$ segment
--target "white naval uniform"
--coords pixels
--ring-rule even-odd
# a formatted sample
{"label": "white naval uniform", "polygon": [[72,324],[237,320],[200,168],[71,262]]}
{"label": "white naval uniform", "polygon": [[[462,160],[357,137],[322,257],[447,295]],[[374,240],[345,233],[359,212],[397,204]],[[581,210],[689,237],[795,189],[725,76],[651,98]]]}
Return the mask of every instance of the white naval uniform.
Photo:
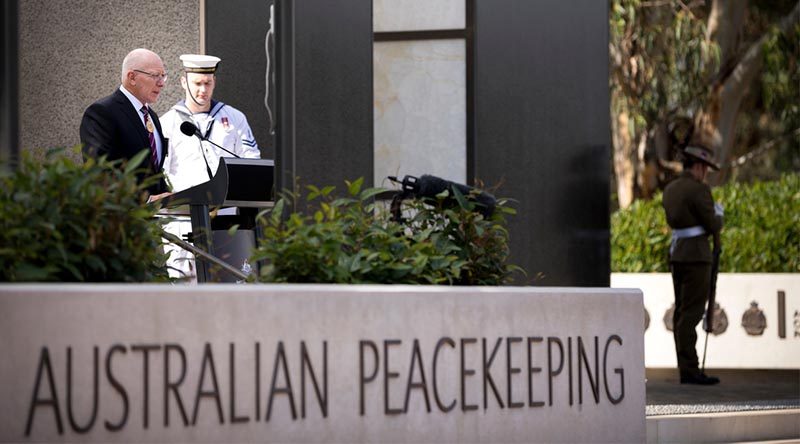
{"label": "white naval uniform", "polygon": [[[181,124],[186,121],[194,123],[204,137],[243,158],[260,158],[260,151],[244,114],[238,110],[221,102],[213,101],[209,112],[193,114],[186,106],[184,101],[180,101],[159,119],[164,133],[169,142],[169,151],[164,163],[164,174],[175,193],[208,181],[209,177],[206,160],[212,174],[216,173],[220,157],[233,157],[232,155],[195,136],[187,136],[180,131]],[[187,251],[172,244],[166,244],[165,250],[170,256],[168,262],[170,276],[179,278],[186,277],[192,280],[196,275],[193,255]],[[183,217],[166,225],[165,229],[179,237],[191,232],[191,220],[187,217]]]}
{"label": "white naval uniform", "polygon": [[243,158],[260,158],[260,152],[246,118],[242,112],[221,102],[212,101],[210,112],[193,114],[186,106],[184,101],[180,101],[159,119],[165,135],[169,140],[169,152],[164,164],[164,172],[175,193],[209,180],[204,156],[213,175],[216,171],[220,157],[232,157],[230,154],[195,136],[187,136],[180,131],[180,126],[185,120],[194,123],[204,137]]}

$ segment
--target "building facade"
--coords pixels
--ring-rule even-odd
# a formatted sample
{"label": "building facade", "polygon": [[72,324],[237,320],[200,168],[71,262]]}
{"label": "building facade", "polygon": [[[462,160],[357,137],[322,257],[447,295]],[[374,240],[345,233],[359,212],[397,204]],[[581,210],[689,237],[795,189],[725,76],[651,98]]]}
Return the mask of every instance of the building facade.
{"label": "building facade", "polygon": [[[442,0],[234,0],[121,1],[71,0],[55,3],[42,0],[6,1],[17,8],[17,55],[5,51],[5,66],[17,66],[2,81],[17,80],[18,97],[12,100],[7,87],[3,95],[4,107],[17,108],[19,149],[38,152],[53,146],[76,146],[83,109],[118,86],[121,60],[133,48],[146,47],[160,54],[171,77],[155,108],[161,114],[181,98],[179,54],[193,52],[214,54],[222,58],[215,97],[246,112],[264,157],[275,159],[278,188],[290,186],[297,180],[304,184],[335,185],[360,177],[377,186],[388,186],[387,176],[432,174],[452,181],[489,188],[497,196],[515,199],[518,214],[510,219],[512,261],[528,271],[517,284],[563,286],[608,286],[610,273],[609,208],[608,5],[598,1]],[[4,124],[3,139],[14,139],[10,124]],[[4,11],[4,26],[13,20]]]}

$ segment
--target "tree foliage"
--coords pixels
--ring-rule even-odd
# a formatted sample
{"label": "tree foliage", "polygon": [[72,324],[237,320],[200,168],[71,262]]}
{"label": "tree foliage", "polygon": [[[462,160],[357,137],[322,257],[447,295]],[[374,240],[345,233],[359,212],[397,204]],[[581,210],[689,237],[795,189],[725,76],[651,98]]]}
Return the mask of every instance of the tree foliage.
{"label": "tree foliage", "polygon": [[143,203],[143,197],[149,182],[137,183],[135,167],[149,152],[143,151],[124,166],[118,161],[110,162],[103,159],[78,162],[59,149],[49,151],[43,160],[34,160],[30,153],[25,152],[17,169],[0,172],[0,281],[127,282],[164,281],[168,279],[161,237],[161,222],[154,217],[158,208]]}
{"label": "tree foliage", "polygon": [[714,149],[723,168],[721,175],[711,177],[714,184],[729,179],[746,180],[777,177],[782,171],[800,171],[800,125],[797,118],[800,47],[800,2],[787,0],[746,2],[666,0],[610,0],[610,74],[612,127],[614,151],[614,180],[619,205],[624,208],[638,198],[650,198],[680,170],[677,153],[686,143],[702,143]]}
{"label": "tree foliage", "polygon": [[[724,226],[721,235],[722,253],[720,263],[720,272],[759,272],[764,273],[777,272],[800,273],[800,206],[800,174],[784,174],[776,181],[756,181],[750,184],[732,182],[713,190],[714,199],[725,206]],[[671,235],[662,206],[662,194],[658,193],[652,200],[639,200],[628,208],[619,210],[612,215],[612,272],[669,272],[668,253]]]}
{"label": "tree foliage", "polygon": [[[388,190],[380,188],[362,189],[363,179],[347,183],[347,195],[336,199],[333,186],[321,188],[308,186],[306,196],[288,195],[279,199],[271,213],[261,218],[262,236],[251,260],[264,262],[259,280],[266,282],[321,283],[439,284],[460,285],[499,285],[509,282],[512,273],[521,269],[506,263],[509,252],[505,216],[514,213],[507,200],[498,201],[495,213],[488,219],[475,210],[476,205],[454,190],[457,205],[447,205],[454,200],[445,195],[432,199],[407,201],[404,206],[407,217],[404,221],[394,221],[384,203],[374,197]],[[283,213],[287,207],[301,208],[304,202],[309,205],[304,212],[293,212],[286,217]]]}
{"label": "tree foliage", "polygon": [[639,0],[613,0],[611,11],[612,82],[611,87],[614,96],[613,111],[627,111],[633,123],[626,129],[636,135],[645,133],[653,123],[666,118],[677,111],[695,109],[703,102],[705,90],[710,76],[719,66],[719,47],[705,39],[706,29],[705,22],[678,2],[663,2],[659,5]]}

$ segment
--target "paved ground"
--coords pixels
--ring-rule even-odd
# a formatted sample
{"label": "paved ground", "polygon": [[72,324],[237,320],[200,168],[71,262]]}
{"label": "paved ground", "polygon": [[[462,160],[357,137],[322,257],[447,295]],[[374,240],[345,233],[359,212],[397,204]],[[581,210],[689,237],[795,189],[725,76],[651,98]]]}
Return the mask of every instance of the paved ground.
{"label": "paved ground", "polygon": [[706,373],[720,378],[721,383],[713,386],[700,386],[679,383],[678,373],[676,369],[646,369],[646,400],[648,416],[656,415],[761,410],[800,408],[800,370],[751,370],[707,369]]}

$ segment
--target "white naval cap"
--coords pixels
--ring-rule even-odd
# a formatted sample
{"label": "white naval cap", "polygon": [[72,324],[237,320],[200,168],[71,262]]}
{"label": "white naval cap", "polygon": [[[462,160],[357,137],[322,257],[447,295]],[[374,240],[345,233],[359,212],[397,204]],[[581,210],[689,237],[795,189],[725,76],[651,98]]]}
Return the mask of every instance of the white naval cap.
{"label": "white naval cap", "polygon": [[185,71],[191,73],[202,73],[211,74],[215,73],[217,66],[221,59],[215,56],[195,54],[184,54],[179,57],[183,64]]}

